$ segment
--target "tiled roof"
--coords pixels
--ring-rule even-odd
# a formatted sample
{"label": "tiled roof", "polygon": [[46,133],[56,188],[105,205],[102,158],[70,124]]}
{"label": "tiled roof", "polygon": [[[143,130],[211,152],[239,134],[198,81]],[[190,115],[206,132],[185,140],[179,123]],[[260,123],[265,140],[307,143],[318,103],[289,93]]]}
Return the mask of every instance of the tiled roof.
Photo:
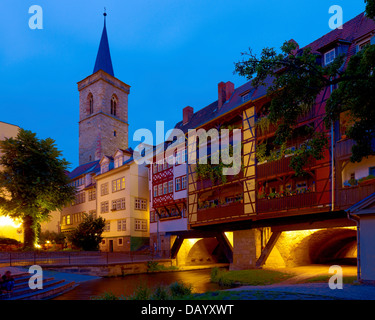
{"label": "tiled roof", "polygon": [[72,172],[68,173],[69,178],[73,180],[75,178],[81,175],[89,173],[96,173],[100,171],[100,169],[99,160],[95,160],[97,161],[90,162],[79,166],[75,168]]}
{"label": "tiled roof", "polygon": [[[272,83],[272,77],[266,79],[266,86],[260,86],[255,89],[252,85],[252,81],[249,81],[240,87],[236,88],[229,100],[225,102],[219,110],[217,109],[218,101],[212,103],[193,114],[189,122],[184,125],[182,120],[176,124],[175,128],[179,129],[186,133],[191,129],[199,127],[208,122],[232,110],[242,104],[242,95],[248,91],[250,94],[249,100],[256,100],[266,95],[268,85]],[[336,29],[328,33],[304,47],[310,47],[313,52],[318,52],[323,48],[337,41],[344,41],[348,43],[351,43],[348,49],[346,64],[350,57],[356,53],[356,44],[354,40],[359,39],[364,36],[375,30],[375,21],[366,17],[363,12],[357,16],[344,24],[342,29]]]}

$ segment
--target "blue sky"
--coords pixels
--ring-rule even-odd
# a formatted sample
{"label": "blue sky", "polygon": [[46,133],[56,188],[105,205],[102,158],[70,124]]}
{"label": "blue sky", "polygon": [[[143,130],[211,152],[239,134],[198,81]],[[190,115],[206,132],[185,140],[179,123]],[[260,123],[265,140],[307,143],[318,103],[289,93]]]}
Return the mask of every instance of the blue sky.
{"label": "blue sky", "polygon": [[[365,10],[364,0],[318,0],[314,1],[276,0],[255,1],[251,0],[158,0],[74,0],[57,1],[45,0],[2,0],[0,26],[0,121],[11,123],[35,132],[41,138],[52,137],[72,167],[78,166],[78,123],[79,115],[77,82],[92,74],[103,25],[103,7],[107,8],[107,30],[115,76],[132,87],[129,97],[129,145],[134,148],[138,143],[132,141],[133,132],[141,127],[155,131],[155,121],[165,121],[166,130],[182,119],[182,109],[189,104],[197,111],[217,99],[217,84],[222,81],[232,81],[237,87],[245,83],[245,79],[233,74],[234,62],[241,60],[241,53],[251,47],[255,53],[266,47],[280,47],[284,41],[294,38],[302,47],[330,31],[328,21],[330,17],[328,10],[331,5],[340,5],[343,10],[343,21],[347,21]],[[30,30],[28,23],[31,16],[28,12],[31,5],[40,5],[43,10],[43,30]]]}

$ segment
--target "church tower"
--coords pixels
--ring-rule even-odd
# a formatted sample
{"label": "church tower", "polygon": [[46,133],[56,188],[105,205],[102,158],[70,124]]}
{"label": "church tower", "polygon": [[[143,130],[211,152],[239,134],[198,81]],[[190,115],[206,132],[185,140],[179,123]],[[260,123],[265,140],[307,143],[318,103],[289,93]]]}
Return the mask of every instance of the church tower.
{"label": "church tower", "polygon": [[98,160],[104,155],[108,155],[112,156],[118,148],[124,149],[128,149],[128,95],[130,91],[130,86],[116,78],[114,74],[110,53],[106,27],[106,13],[104,13],[104,26],[95,64],[94,69],[92,74],[78,83],[80,112],[79,131],[79,165]]}

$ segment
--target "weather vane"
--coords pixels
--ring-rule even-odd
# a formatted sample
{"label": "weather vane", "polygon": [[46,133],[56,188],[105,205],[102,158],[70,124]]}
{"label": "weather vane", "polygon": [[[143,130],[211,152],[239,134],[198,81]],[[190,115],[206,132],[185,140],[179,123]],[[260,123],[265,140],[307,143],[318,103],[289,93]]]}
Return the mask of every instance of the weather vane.
{"label": "weather vane", "polygon": [[106,7],[104,7],[104,12],[103,14],[106,18],[107,15],[106,11]]}

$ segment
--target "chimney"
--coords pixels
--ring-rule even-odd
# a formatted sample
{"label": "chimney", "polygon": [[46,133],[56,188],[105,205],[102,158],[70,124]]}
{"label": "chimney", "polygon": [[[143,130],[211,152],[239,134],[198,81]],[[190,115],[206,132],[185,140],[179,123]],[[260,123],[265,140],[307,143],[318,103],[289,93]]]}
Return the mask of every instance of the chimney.
{"label": "chimney", "polygon": [[225,83],[224,82],[220,82],[218,85],[218,109],[220,109],[225,102],[229,100],[232,95],[234,91],[234,84],[231,82],[229,81]]}
{"label": "chimney", "polygon": [[194,109],[192,107],[188,106],[183,109],[183,124],[184,124],[188,123],[191,119],[194,113]]}

